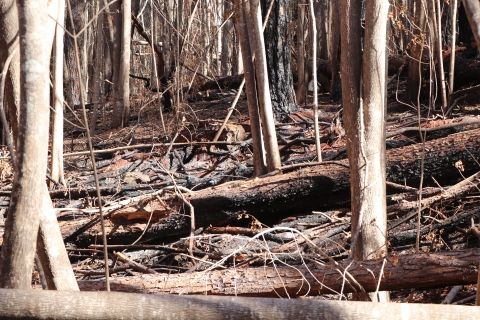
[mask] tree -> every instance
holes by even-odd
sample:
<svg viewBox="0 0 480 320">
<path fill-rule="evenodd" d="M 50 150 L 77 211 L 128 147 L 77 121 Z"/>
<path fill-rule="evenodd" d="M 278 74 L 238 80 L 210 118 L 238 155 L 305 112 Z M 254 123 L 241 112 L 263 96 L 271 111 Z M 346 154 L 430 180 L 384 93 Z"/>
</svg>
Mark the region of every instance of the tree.
<svg viewBox="0 0 480 320">
<path fill-rule="evenodd" d="M 236 12 L 236 27 L 240 44 L 243 63 L 246 88 L 247 103 L 249 112 L 254 152 L 253 154 L 254 166 L 254 176 L 259 176 L 266 173 L 266 163 L 264 147 L 262 136 L 262 132 L 256 86 L 255 75 L 255 68 L 253 62 L 253 54 L 251 49 L 250 40 L 248 36 L 247 22 L 245 17 L 247 14 L 245 7 L 241 0 L 235 0 L 234 4 Z"/>
<path fill-rule="evenodd" d="M 350 168 L 350 183 L 352 210 L 352 234 L 351 247 L 353 259 L 359 260 L 386 255 L 386 225 L 385 142 L 385 59 L 386 24 L 388 9 L 388 2 L 381 0 L 368 1 L 366 5 L 364 52 L 362 57 L 360 28 L 361 6 L 361 0 L 342 0 L 340 4 L 342 14 L 341 29 L 341 60 L 342 88 L 344 108 L 344 117 L 347 140 L 347 151 Z"/>
<path fill-rule="evenodd" d="M 288 26 L 290 22 L 289 9 L 289 0 L 266 0 L 264 8 L 268 8 L 272 1 L 276 1 L 273 5 L 271 17 L 266 23 L 265 33 L 264 33 L 268 78 L 270 89 L 271 102 L 273 109 L 274 116 L 277 121 L 283 121 L 292 112 L 296 111 L 298 108 L 296 101 L 295 92 L 293 86 L 293 79 L 291 69 L 291 64 L 289 30 Z"/>
<path fill-rule="evenodd" d="M 251 45 L 255 54 L 255 72 L 257 84 L 258 96 L 262 126 L 263 139 L 265 146 L 267 166 L 267 171 L 270 172 L 281 166 L 280 158 L 274 122 L 274 113 L 272 107 L 272 100 L 270 94 L 268 75 L 268 68 L 266 59 L 264 38 L 262 35 L 262 22 L 261 15 L 260 0 L 250 0 L 249 14 L 247 14 L 247 19 L 249 27 L 249 36 L 251 40 Z"/>
<path fill-rule="evenodd" d="M 20 40 L 21 82 L 20 90 L 19 129 L 18 135 L 16 172 L 12 189 L 12 195 L 6 221 L 4 238 L 1 255 L 0 276 L 0 287 L 9 288 L 29 288 L 31 284 L 33 257 L 37 248 L 39 259 L 45 271 L 49 289 L 68 290 L 79 290 L 67 255 L 45 181 L 47 163 L 49 112 L 49 75 L 50 57 L 58 11 L 58 1 L 51 1 L 47 11 L 46 1 L 17 1 L 20 28 L 18 32 Z"/>
<path fill-rule="evenodd" d="M 3 70 L 3 64 L 11 54 L 13 56 L 10 65 L 6 80 L 5 89 L 5 99 L 7 104 L 11 129 L 14 138 L 16 138 L 18 130 L 18 117 L 20 90 L 20 63 L 18 45 L 18 14 L 17 7 L 15 4 L 15 0 L 5 0 L 0 2 L 0 63 Z M 14 139 L 12 143 L 16 144 L 16 140 Z"/>
<path fill-rule="evenodd" d="M 130 107 L 129 95 L 130 93 L 129 84 L 130 62 L 130 50 L 131 28 L 131 0 L 122 0 L 121 11 L 121 25 L 120 32 L 121 36 L 119 61 L 117 63 L 119 70 L 116 79 L 114 76 L 114 113 L 112 121 L 112 127 L 127 126 L 129 121 Z M 117 24 L 115 28 L 119 28 Z"/>
<path fill-rule="evenodd" d="M 64 175 L 63 156 L 63 119 L 64 104 L 63 87 L 63 65 L 64 61 L 63 57 L 64 49 L 64 33 L 65 11 L 65 0 L 59 0 L 58 11 L 58 15 L 55 28 L 55 33 L 54 48 L 53 52 L 54 56 L 53 85 L 53 104 L 52 143 L 51 172 L 51 177 L 58 182 L 66 186 Z"/>
<path fill-rule="evenodd" d="M 424 44 L 424 33 L 426 21 L 424 1 L 415 1 L 415 6 L 411 8 L 412 14 L 414 8 L 414 24 L 413 22 L 414 30 L 410 42 L 408 55 L 409 59 L 408 66 L 408 74 L 405 93 L 403 100 L 407 103 L 417 105 L 421 90 L 422 70 L 422 59 Z"/>
<path fill-rule="evenodd" d="M 37 35 L 48 35 L 48 20 L 47 7 L 45 1 L 36 0 L 18 1 L 21 73 L 20 102 L 19 117 L 20 121 L 18 146 L 17 150 L 18 168 L 13 184 L 12 197 L 7 217 L 2 254 L 0 276 L 0 287 L 7 288 L 21 288 L 26 289 L 30 287 L 32 270 L 40 218 L 38 211 L 38 205 L 43 201 L 45 194 L 38 190 L 46 190 L 45 177 L 47 164 L 49 110 L 49 61 L 53 38 L 53 29 L 50 37 L 41 37 Z"/>
</svg>

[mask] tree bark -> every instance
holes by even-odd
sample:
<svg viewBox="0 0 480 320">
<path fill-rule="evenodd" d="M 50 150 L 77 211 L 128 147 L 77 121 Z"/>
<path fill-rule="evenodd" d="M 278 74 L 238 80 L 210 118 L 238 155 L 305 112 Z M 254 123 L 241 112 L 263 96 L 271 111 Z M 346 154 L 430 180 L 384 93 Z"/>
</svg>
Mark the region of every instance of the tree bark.
<svg viewBox="0 0 480 320">
<path fill-rule="evenodd" d="M 293 83 L 293 79 L 291 69 L 290 45 L 289 32 L 290 15 L 289 0 L 270 0 L 265 2 L 267 9 L 271 1 L 275 1 L 272 10 L 271 17 L 267 22 L 264 35 L 268 80 L 270 90 L 271 102 L 275 119 L 280 122 L 286 119 L 291 112 L 298 110 Z"/>
<path fill-rule="evenodd" d="M 404 102 L 417 106 L 421 88 L 422 72 L 422 67 L 421 63 L 424 45 L 424 33 L 426 20 L 424 2 L 422 1 L 415 1 L 415 13 L 413 27 L 414 27 L 412 39 L 410 40 L 409 49 L 409 64 L 407 81 L 405 93 Z"/>
<path fill-rule="evenodd" d="M 81 61 L 85 60 L 83 48 L 86 40 L 85 33 L 78 36 L 77 40 L 78 44 L 78 48 L 75 48 L 73 39 L 70 35 L 75 33 L 78 34 L 85 24 L 86 12 L 86 5 L 84 0 L 71 0 L 72 17 L 67 16 L 66 23 L 66 30 L 71 34 L 65 38 L 64 48 L 65 50 L 65 65 L 64 74 L 66 86 L 65 87 L 65 99 L 67 104 L 71 107 L 80 105 L 80 86 L 85 84 L 85 70 L 78 70 L 76 65 L 75 50 L 77 50 Z M 71 17 L 73 20 L 76 28 L 74 31 L 71 22 Z"/>
<path fill-rule="evenodd" d="M 121 28 L 120 32 L 121 36 L 119 64 L 118 78 L 116 78 L 116 87 L 117 89 L 114 94 L 114 112 L 112 120 L 112 127 L 116 128 L 122 126 L 128 126 L 130 110 L 130 102 L 129 98 L 130 94 L 129 82 L 130 62 L 130 51 L 131 29 L 131 0 L 122 0 L 121 11 Z"/>
<path fill-rule="evenodd" d="M 35 1 L 17 1 L 19 15 L 20 57 L 21 67 L 20 80 L 22 85 L 20 89 L 20 121 L 17 153 L 18 171 L 15 175 L 12 190 L 12 195 L 7 217 L 1 255 L 0 288 L 30 288 L 35 249 L 40 218 L 38 208 L 47 192 L 43 193 L 38 190 L 46 189 L 45 176 L 47 168 L 48 137 L 49 127 L 49 70 L 50 56 L 53 40 L 54 29 L 49 30 L 48 25 L 51 20 L 48 15 L 46 2 L 41 0 Z"/>
<path fill-rule="evenodd" d="M 266 173 L 266 169 L 265 148 L 263 142 L 262 132 L 257 94 L 255 75 L 255 67 L 253 61 L 253 54 L 251 49 L 250 40 L 248 36 L 248 32 L 245 15 L 245 7 L 239 0 L 235 0 L 234 4 L 236 12 L 236 18 L 237 30 L 245 75 L 244 76 L 245 78 L 247 101 L 251 125 L 251 130 L 254 152 L 253 156 L 254 164 L 254 176 L 256 177 Z"/>
<path fill-rule="evenodd" d="M 18 10 L 14 0 L 5 0 L 0 2 L 0 65 L 3 70 L 3 64 L 11 54 L 14 54 L 10 65 L 6 80 L 5 89 L 5 98 L 7 106 L 8 114 L 12 131 L 13 141 L 14 145 L 17 146 L 18 128 L 18 119 L 20 91 L 20 58 L 18 46 L 19 42 L 18 35 Z"/>
<path fill-rule="evenodd" d="M 463 0 L 463 3 L 468 20 L 472 29 L 473 34 L 475 38 L 476 43 L 479 44 L 480 42 L 480 4 L 478 1 L 474 0 Z"/>
<path fill-rule="evenodd" d="M 251 41 L 250 43 L 255 54 L 255 70 L 262 127 L 263 139 L 266 153 L 267 171 L 270 172 L 281 166 L 274 121 L 274 115 L 272 107 L 272 101 L 270 93 L 268 77 L 267 62 L 265 52 L 265 46 L 262 28 L 262 22 L 260 4 L 259 0 L 250 0 L 250 11 L 246 19 L 250 27 L 248 31 Z"/>
<path fill-rule="evenodd" d="M 63 120 L 64 89 L 63 91 L 64 41 L 65 9 L 65 0 L 58 0 L 58 12 L 55 29 L 54 51 L 53 104 L 53 110 L 54 109 L 52 125 L 52 140 L 51 171 L 51 177 L 56 181 L 66 186 L 64 175 L 63 156 L 63 137 L 64 131 Z"/>
<path fill-rule="evenodd" d="M 412 255 L 405 255 L 386 257 L 386 261 L 383 271 L 383 277 L 378 277 L 382 268 L 383 259 L 366 260 L 362 262 L 347 260 L 326 264 L 320 262 L 313 265 L 304 266 L 286 267 L 282 265 L 253 268 L 232 268 L 225 270 L 214 270 L 206 272 L 181 274 L 171 274 L 167 277 L 162 274 L 153 275 L 147 274 L 138 277 L 118 278 L 112 279 L 112 290 L 117 291 L 154 294 L 194 294 L 275 297 L 297 297 L 305 295 L 333 294 L 341 292 L 345 293 L 358 292 L 359 288 L 355 281 L 367 291 L 375 291 L 380 280 L 380 290 L 394 291 L 413 288 L 420 289 L 429 289 L 453 285 L 470 284 L 476 283 L 478 270 L 476 268 L 480 260 L 480 248 L 466 251 L 453 251 L 441 253 Z M 104 289 L 104 281 L 100 280 L 79 281 L 79 285 L 82 291 L 96 291 Z M 344 284 L 342 276 L 346 268 L 351 277 L 347 275 Z"/>
<path fill-rule="evenodd" d="M 115 292 L 87 292 L 66 294 L 54 291 L 11 290 L 0 290 L 0 317 L 12 319 L 37 319 L 41 318 L 56 319 L 89 319 L 115 320 L 120 318 L 139 319 L 231 319 L 318 319 L 335 320 L 340 319 L 351 320 L 377 318 L 381 316 L 384 320 L 402 319 L 402 315 L 411 320 L 438 319 L 476 319 L 475 310 L 468 306 L 456 306 L 446 305 L 397 303 L 393 304 L 375 304 L 363 302 L 298 299 L 283 299 L 261 298 L 205 296 L 144 295 Z"/>
<path fill-rule="evenodd" d="M 96 20 L 97 18 L 96 24 L 97 28 L 96 32 L 95 45 L 95 65 L 93 78 L 94 88 L 94 93 L 93 100 L 94 106 L 92 116 L 90 122 L 90 133 L 93 137 L 95 134 L 96 126 L 98 115 L 99 107 L 102 101 L 103 97 L 103 80 L 104 82 L 103 71 L 104 58 L 103 45 L 104 40 L 103 31 L 103 21 L 104 13 L 98 11 L 102 7 L 97 1 Z"/>
<path fill-rule="evenodd" d="M 305 55 L 305 40 L 304 42 L 305 34 L 304 30 L 305 26 L 305 13 L 306 5 L 305 0 L 299 0 L 298 3 L 297 35 L 297 64 L 298 86 L 296 94 L 297 102 L 300 105 L 306 103 L 307 91 L 308 75 L 305 71 L 306 62 Z"/>
</svg>

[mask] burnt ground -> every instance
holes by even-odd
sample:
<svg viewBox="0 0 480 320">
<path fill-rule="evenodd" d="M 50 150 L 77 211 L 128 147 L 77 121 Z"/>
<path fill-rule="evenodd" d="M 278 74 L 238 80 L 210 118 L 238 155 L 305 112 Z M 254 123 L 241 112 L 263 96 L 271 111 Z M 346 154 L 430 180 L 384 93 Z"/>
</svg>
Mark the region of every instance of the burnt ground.
<svg viewBox="0 0 480 320">
<path fill-rule="evenodd" d="M 178 273 L 206 269 L 208 264 L 188 258 L 188 228 L 171 205 L 173 196 L 166 193 L 158 197 L 162 208 L 130 209 L 125 201 L 132 198 L 139 199 L 167 187 L 179 186 L 195 191 L 236 181 L 241 182 L 251 180 L 252 158 L 248 112 L 244 93 L 241 97 L 230 119 L 226 133 L 219 140 L 225 143 L 214 146 L 194 143 L 211 141 L 228 111 L 236 94 L 235 90 L 209 90 L 188 98 L 179 111 L 160 112 L 161 105 L 154 94 L 144 89 L 137 89 L 131 100 L 132 108 L 129 128 L 107 129 L 112 110 L 110 101 L 99 114 L 98 128 L 93 138 L 94 150 L 104 150 L 95 156 L 104 207 L 113 209 L 107 220 L 107 231 L 116 245 L 125 245 L 127 257 L 160 273 Z M 69 110 L 66 114 L 64 149 L 67 188 L 49 181 L 51 194 L 74 269 L 79 279 L 92 279 L 104 277 L 91 271 L 103 268 L 103 255 L 98 246 L 101 242 L 99 225 L 87 223 L 96 217 L 98 200 L 94 192 L 94 182 L 90 161 L 83 151 L 87 151 L 86 132 L 72 114 L 80 112 Z M 350 238 L 348 200 L 280 217 L 274 216 L 260 220 L 247 213 L 227 223 L 197 228 L 195 246 L 199 252 L 214 252 L 226 256 L 241 245 L 246 251 L 257 252 L 264 250 L 261 244 L 248 239 L 267 226 L 292 227 L 311 236 L 334 260 L 347 258 Z M 276 124 L 283 166 L 315 162 L 315 154 L 312 104 L 301 106 L 285 123 Z M 432 128 L 469 121 L 470 125 L 459 125 L 429 133 L 426 138 L 431 140 L 480 127 L 480 95 L 473 93 L 460 102 L 446 118 L 438 111 L 428 111 L 426 107 L 421 108 L 423 128 Z M 320 120 L 323 158 L 333 160 L 345 159 L 345 138 L 341 118 L 341 104 L 332 103 L 326 94 L 319 97 Z M 459 250 L 478 245 L 478 240 L 469 233 L 470 223 L 469 219 L 451 228 L 434 229 L 421 238 L 421 252 Z M 478 207 L 479 188 L 450 200 L 433 204 L 425 211 L 422 227 L 446 219 L 464 209 Z M 389 88 L 389 101 L 387 115 L 387 133 L 418 124 L 416 108 L 398 102 L 396 98 L 401 95 L 403 82 L 397 87 L 395 81 Z M 392 292 L 392 300 L 398 302 L 441 303 L 452 287 L 436 289 Z M 2 182 L 0 190 L 0 206 L 4 212 L 7 208 L 13 175 L 5 147 L 0 162 Z M 396 148 L 421 142 L 417 131 L 391 136 L 387 142 L 387 148 Z M 294 238 L 291 233 L 278 231 L 265 240 L 271 250 L 277 249 Z M 388 248 L 391 253 L 401 254 L 414 253 L 414 242 L 407 241 Z M 148 245 L 162 245 L 178 248 L 182 255 L 163 250 L 137 250 L 132 243 Z M 127 266 L 112 277 L 134 275 L 138 272 L 111 254 L 112 266 Z M 455 297 L 456 301 L 476 294 L 474 285 L 465 285 Z M 416 226 L 411 218 L 391 231 L 398 232 L 411 230 Z M 163 233 L 150 232 L 167 220 L 169 229 L 177 228 L 179 232 Z M 389 204 L 395 203 L 396 190 L 389 190 Z M 451 181 L 429 187 L 446 187 L 459 181 Z M 255 259 L 249 265 L 264 265 L 264 260 Z M 476 213 L 471 219 L 477 224 L 480 219 Z M 295 259 L 285 258 L 288 263 L 295 264 Z M 399 217 L 394 213 L 390 213 L 391 220 Z M 266 184 L 271 177 L 261 177 Z M 321 238 L 320 233 L 330 236 Z M 310 253 L 306 246 L 304 254 Z"/>
</svg>

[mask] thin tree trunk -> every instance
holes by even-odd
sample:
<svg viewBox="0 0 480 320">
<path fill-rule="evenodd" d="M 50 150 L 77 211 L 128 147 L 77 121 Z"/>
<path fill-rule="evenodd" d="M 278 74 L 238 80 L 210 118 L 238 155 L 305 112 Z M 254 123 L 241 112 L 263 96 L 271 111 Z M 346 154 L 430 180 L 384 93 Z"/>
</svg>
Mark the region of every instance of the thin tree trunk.
<svg viewBox="0 0 480 320">
<path fill-rule="evenodd" d="M 104 58 L 103 49 L 103 43 L 104 39 L 103 34 L 103 12 L 98 12 L 100 8 L 97 4 L 97 28 L 95 44 L 95 64 L 93 80 L 94 84 L 94 98 L 93 96 L 94 107 L 92 116 L 90 124 L 90 133 L 93 137 L 95 135 L 96 125 L 98 114 L 99 106 L 102 101 L 103 91 L 102 93 L 103 84 L 103 56 Z"/>
<path fill-rule="evenodd" d="M 386 151 L 385 140 L 386 106 L 385 93 L 387 21 L 389 6 L 389 2 L 382 0 L 373 0 L 366 3 L 366 9 L 364 49 L 362 65 L 362 85 L 363 107 L 361 101 L 360 120 L 360 131 L 356 134 L 364 141 L 360 141 L 360 154 L 355 155 L 357 159 L 348 160 L 350 164 L 356 162 L 359 178 L 356 186 L 352 186 L 352 232 L 353 236 L 352 249 L 354 259 L 361 261 L 368 258 L 385 256 L 387 252 L 387 243 L 386 239 L 387 229 L 386 200 Z M 389 302 L 389 292 L 381 292 L 378 297 L 372 297 L 372 301 Z"/>
<path fill-rule="evenodd" d="M 436 2 L 432 5 L 436 6 L 436 24 L 437 42 L 435 46 L 437 50 L 437 64 L 439 68 L 439 72 L 440 91 L 442 99 L 442 111 L 445 112 L 447 111 L 447 98 L 445 81 L 445 77 L 443 64 L 442 43 L 441 19 L 441 14 L 442 16 L 440 5 L 440 0 L 433 0 Z"/>
<path fill-rule="evenodd" d="M 350 175 L 352 211 L 352 252 L 354 261 L 385 255 L 387 251 L 386 246 L 386 211 L 385 160 L 385 110 L 384 106 L 385 82 L 385 54 L 386 22 L 388 10 L 388 2 L 381 0 L 367 2 L 366 7 L 365 32 L 363 62 L 361 53 L 360 34 L 361 0 L 341 0 L 342 19 L 341 26 L 342 35 L 341 64 L 345 127 L 347 136 L 347 151 L 350 167 Z"/>
<path fill-rule="evenodd" d="M 262 130 L 260 121 L 260 117 L 255 77 L 255 69 L 252 58 L 252 54 L 250 40 L 248 36 L 247 23 L 245 17 L 249 13 L 241 2 L 241 0 L 235 0 L 234 4 L 236 12 L 236 26 L 240 47 L 244 70 L 247 101 L 249 112 L 254 152 L 253 154 L 254 166 L 254 176 L 260 176 L 266 173 L 266 165 L 265 152 L 262 135 Z"/>
<path fill-rule="evenodd" d="M 421 87 L 422 73 L 421 63 L 424 45 L 424 40 L 423 36 L 426 20 L 424 2 L 422 1 L 415 1 L 415 14 L 413 28 L 413 35 L 410 41 L 410 48 L 409 55 L 407 83 L 405 93 L 404 102 L 411 103 L 416 106 L 418 98 L 420 94 Z"/>
<path fill-rule="evenodd" d="M 304 40 L 305 36 L 304 28 L 305 18 L 305 9 L 306 5 L 305 0 L 299 0 L 298 3 L 297 35 L 297 63 L 298 85 L 296 96 L 298 105 L 305 104 L 307 95 L 307 87 L 306 82 L 308 82 L 307 77 L 305 71 L 305 44 Z M 316 74 L 316 68 L 311 68 L 314 70 L 312 74 Z"/>
<path fill-rule="evenodd" d="M 13 144 L 17 146 L 18 128 L 18 120 L 20 89 L 20 51 L 17 47 L 19 43 L 18 32 L 18 10 L 14 0 L 4 0 L 0 2 L 0 60 L 2 64 L 6 61 L 9 56 L 13 54 L 6 79 L 5 88 L 5 99 L 7 107 L 13 139 Z"/>
<path fill-rule="evenodd" d="M 315 18 L 314 11 L 313 0 L 309 0 L 309 6 L 312 35 L 312 58 L 313 68 L 312 66 L 313 74 L 313 96 L 314 118 L 314 123 L 315 137 L 317 160 L 318 162 L 322 162 L 321 146 L 320 141 L 320 135 L 318 119 L 318 96 L 317 73 L 317 34 Z"/>
<path fill-rule="evenodd" d="M 45 176 L 47 167 L 48 134 L 49 130 L 49 75 L 50 55 L 53 41 L 54 29 L 52 25 L 50 34 L 47 26 L 50 19 L 47 12 L 47 2 L 39 0 L 30 0 L 26 1 L 18 1 L 21 70 L 20 77 L 21 82 L 20 95 L 20 117 L 19 138 L 17 151 L 18 167 L 14 180 L 11 200 L 5 227 L 5 232 L 1 255 L 0 288 L 30 288 L 33 264 L 40 218 L 38 209 L 43 202 L 46 192 Z"/>
<path fill-rule="evenodd" d="M 54 111 L 53 116 L 51 168 L 51 177 L 58 182 L 66 186 L 64 175 L 63 158 L 63 106 L 64 102 L 63 89 L 64 43 L 65 6 L 65 0 L 58 0 L 58 8 L 57 23 L 55 27 L 54 53 L 53 92 L 53 107 Z"/>
<path fill-rule="evenodd" d="M 112 24 L 113 28 L 111 32 L 113 37 L 112 40 L 113 44 L 112 48 L 113 74 L 113 108 L 114 112 L 112 118 L 111 126 L 114 128 L 121 126 L 122 122 L 123 110 L 122 100 L 123 96 L 122 89 L 122 82 L 120 73 L 122 53 L 122 37 L 123 33 L 122 28 L 122 15 L 121 10 L 122 6 L 120 1 L 115 1 L 110 6 L 110 10 L 112 18 Z"/>
<path fill-rule="evenodd" d="M 342 36 L 340 30 L 340 5 L 339 1 L 334 1 L 331 3 L 332 9 L 331 27 L 332 33 L 330 37 L 331 41 L 330 45 L 331 59 L 332 77 L 330 91 L 330 99 L 335 102 L 342 100 L 342 91 L 340 73 L 341 51 L 341 44 L 340 40 Z"/>
<path fill-rule="evenodd" d="M 131 19 L 131 0 L 122 0 L 121 11 L 122 25 L 121 32 L 120 58 L 117 85 L 118 90 L 115 94 L 115 109 L 112 121 L 112 127 L 128 126 L 130 111 L 130 102 L 129 98 L 130 94 L 129 80 L 130 64 L 130 51 L 131 29 L 132 22 Z"/>
<path fill-rule="evenodd" d="M 273 111 L 270 93 L 264 39 L 262 31 L 262 22 L 260 4 L 259 0 L 250 0 L 250 14 L 247 14 L 250 27 L 249 32 L 249 36 L 252 41 L 251 44 L 253 46 L 255 55 L 255 69 L 262 126 L 263 139 L 266 153 L 267 171 L 270 172 L 281 166 L 280 158 L 276 135 Z"/>
<path fill-rule="evenodd" d="M 452 0 L 452 3 L 450 4 L 451 14 L 451 54 L 450 59 L 449 78 L 448 87 L 449 95 L 449 99 L 450 101 L 450 96 L 453 92 L 454 88 L 454 78 L 455 58 L 456 36 L 456 28 L 457 22 L 456 24 L 457 16 L 457 0 Z"/>
</svg>

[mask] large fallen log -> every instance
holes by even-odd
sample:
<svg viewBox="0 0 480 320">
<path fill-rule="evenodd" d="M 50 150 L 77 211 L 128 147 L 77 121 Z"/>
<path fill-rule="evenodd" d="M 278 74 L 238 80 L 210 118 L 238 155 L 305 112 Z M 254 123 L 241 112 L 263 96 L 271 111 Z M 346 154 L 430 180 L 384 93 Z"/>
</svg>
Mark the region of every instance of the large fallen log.
<svg viewBox="0 0 480 320">
<path fill-rule="evenodd" d="M 474 307 L 445 305 L 372 303 L 367 302 L 288 299 L 200 296 L 163 296 L 132 294 L 113 292 L 70 292 L 0 289 L 0 317 L 4 319 L 100 319 L 104 320 L 113 319 L 220 319 L 276 319 L 280 320 L 295 319 L 322 319 L 331 320 L 344 319 L 348 320 L 381 318 L 385 320 L 398 319 L 422 320 L 427 319 L 478 319 L 478 312 Z"/>
<path fill-rule="evenodd" d="M 183 195 L 194 207 L 196 227 L 215 226 L 223 225 L 237 219 L 240 214 L 250 214 L 264 222 L 277 222 L 284 217 L 297 214 L 309 213 L 313 210 L 319 210 L 334 203 L 348 201 L 350 197 L 348 159 L 331 163 L 326 162 L 322 165 L 310 166 L 293 172 L 245 181 L 238 181 L 208 188 Z M 476 159 L 480 159 L 480 128 L 451 135 L 447 137 L 425 142 L 424 186 L 437 186 L 433 179 L 443 185 L 457 181 L 478 171 L 478 163 Z M 422 151 L 422 144 L 417 144 L 399 148 L 387 150 L 387 181 L 417 187 L 421 174 L 420 158 Z M 142 242 L 156 238 L 188 233 L 190 229 L 190 219 L 188 215 L 188 206 L 184 205 L 183 200 L 178 199 L 167 203 L 171 213 L 153 223 L 143 235 Z M 109 234 L 109 242 L 113 244 L 135 241 L 144 230 L 131 231 L 120 228 Z M 92 233 L 85 232 L 75 240 L 76 235 L 68 240 L 87 245 L 95 242 L 94 235 L 100 231 L 94 229 Z M 154 197 L 146 204 L 153 208 L 165 208 L 165 203 Z M 151 211 L 144 211 L 149 214 L 143 216 L 146 224 Z M 464 172 L 460 173 L 458 168 L 463 168 Z M 183 214 L 183 210 L 187 210 L 187 215 Z M 134 210 L 128 214 L 135 214 Z"/>
<path fill-rule="evenodd" d="M 278 217 L 314 210 L 336 202 L 349 201 L 349 177 L 348 160 L 342 160 L 335 163 L 326 163 L 322 165 L 306 167 L 295 172 L 246 181 L 233 182 L 201 190 L 184 196 L 195 207 L 195 217 L 197 226 L 206 226 L 220 223 L 236 217 L 240 213 L 247 213 L 252 214 L 261 219 L 269 219 L 273 216 Z M 425 146 L 424 185 L 436 185 L 432 178 L 441 183 L 456 181 L 474 173 L 479 170 L 478 161 L 480 157 L 480 129 L 450 135 L 447 137 L 427 142 Z M 422 144 L 416 144 L 387 151 L 387 181 L 418 187 L 421 174 L 421 164 Z M 463 164 L 464 171 L 461 175 L 455 165 Z"/>
<path fill-rule="evenodd" d="M 111 290 L 128 292 L 166 294 L 193 294 L 286 297 L 355 292 L 360 290 L 359 284 L 368 292 L 374 292 L 380 280 L 380 291 L 395 291 L 408 288 L 425 289 L 452 285 L 473 284 L 477 282 L 478 267 L 480 260 L 480 248 L 466 251 L 456 251 L 428 254 L 391 256 L 387 257 L 383 270 L 383 276 L 380 277 L 383 260 L 369 260 L 362 262 L 342 260 L 337 265 L 330 262 L 325 264 L 319 262 L 313 265 L 287 267 L 278 263 L 275 269 L 271 266 L 258 268 L 234 268 L 204 272 L 179 274 L 145 274 L 140 276 L 110 279 Z M 84 291 L 105 290 L 105 280 L 84 281 L 79 281 L 79 287 Z M 344 276 L 346 269 L 350 275 Z"/>
</svg>

